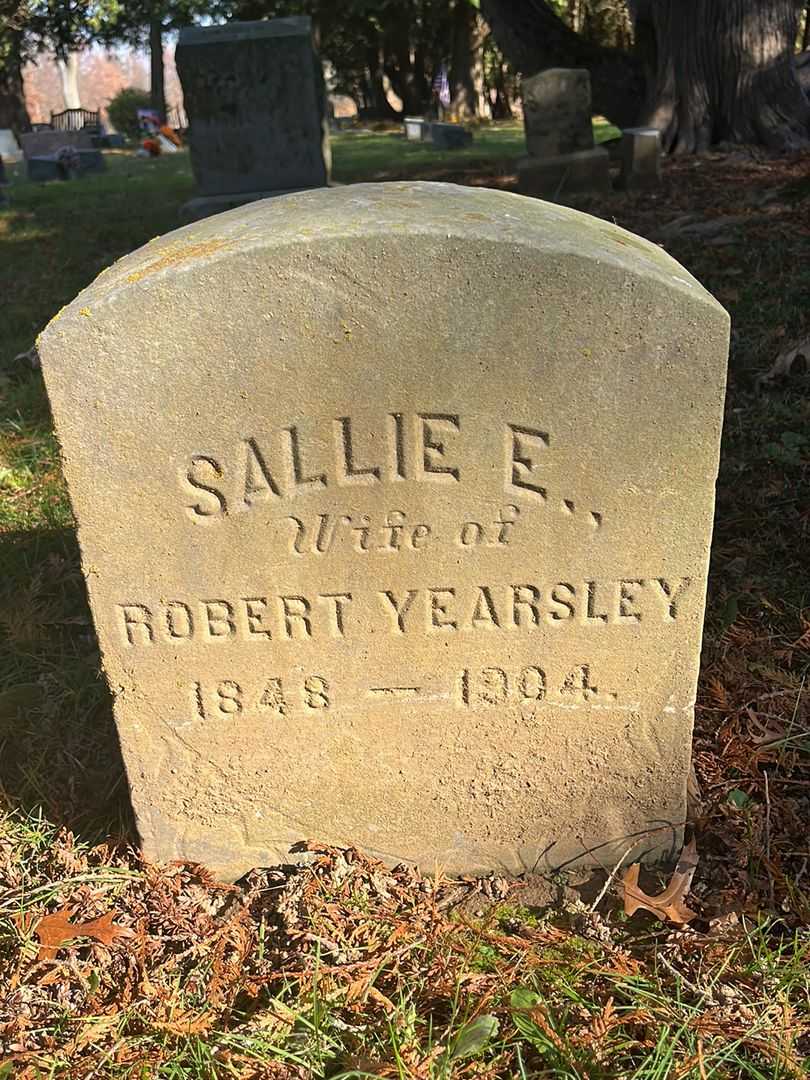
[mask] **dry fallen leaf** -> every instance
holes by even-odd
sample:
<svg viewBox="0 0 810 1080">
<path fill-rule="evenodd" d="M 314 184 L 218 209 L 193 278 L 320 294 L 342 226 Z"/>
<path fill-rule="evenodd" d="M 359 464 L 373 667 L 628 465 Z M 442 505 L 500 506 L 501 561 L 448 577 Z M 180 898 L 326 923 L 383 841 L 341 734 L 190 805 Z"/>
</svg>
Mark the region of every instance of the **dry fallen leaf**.
<svg viewBox="0 0 810 1080">
<path fill-rule="evenodd" d="M 722 301 L 728 303 L 737 303 L 740 299 L 740 290 L 735 288 L 724 287 L 716 290 L 715 295 Z"/>
<path fill-rule="evenodd" d="M 71 923 L 70 918 L 75 909 L 64 909 L 43 917 L 34 930 L 40 942 L 38 961 L 55 958 L 57 950 L 67 941 L 77 937 L 91 937 L 105 945 L 110 945 L 116 937 L 134 937 L 134 931 L 130 928 L 114 925 L 112 921 L 114 916 L 111 912 L 90 921 Z"/>
<path fill-rule="evenodd" d="M 810 365 L 810 337 L 807 337 L 792 348 L 786 349 L 778 355 L 771 368 L 757 379 L 757 385 L 761 390 L 780 377 L 790 376 L 793 365 L 800 357 L 804 357 L 805 361 Z"/>
<path fill-rule="evenodd" d="M 630 917 L 639 909 L 647 910 L 663 921 L 669 920 L 678 924 L 684 924 L 696 917 L 696 913 L 687 907 L 684 902 L 698 863 L 696 846 L 694 838 L 682 851 L 680 858 L 667 888 L 656 896 L 649 896 L 640 887 L 638 883 L 640 864 L 635 862 L 626 871 L 623 879 L 625 913 Z"/>
</svg>

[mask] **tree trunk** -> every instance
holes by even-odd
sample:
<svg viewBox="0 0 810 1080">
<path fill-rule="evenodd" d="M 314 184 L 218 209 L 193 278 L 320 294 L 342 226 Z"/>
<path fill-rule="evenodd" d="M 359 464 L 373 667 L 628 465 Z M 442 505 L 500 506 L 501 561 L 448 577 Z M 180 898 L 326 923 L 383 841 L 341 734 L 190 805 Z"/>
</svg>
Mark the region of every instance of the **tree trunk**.
<svg viewBox="0 0 810 1080">
<path fill-rule="evenodd" d="M 385 60 L 385 70 L 394 92 L 403 101 L 403 115 L 421 114 L 425 106 L 425 86 L 419 82 L 414 64 L 415 58 L 415 51 L 412 46 L 412 34 L 415 28 L 413 15 L 412 4 L 403 0 L 393 10 L 391 17 L 386 21 L 384 46 Z"/>
<path fill-rule="evenodd" d="M 514 68 L 527 76 L 549 67 L 587 68 L 590 72 L 594 112 L 602 114 L 620 127 L 632 126 L 637 120 L 644 93 L 643 65 L 638 57 L 622 50 L 605 48 L 587 41 L 568 27 L 558 16 L 546 0 L 480 0 L 481 13 L 489 24 L 502 51 Z"/>
<path fill-rule="evenodd" d="M 75 51 L 66 52 L 64 57 L 57 56 L 56 63 L 59 72 L 62 95 L 65 109 L 77 109 L 82 107 L 79 85 L 79 53 Z"/>
<path fill-rule="evenodd" d="M 693 0 L 688 5 L 681 0 L 654 0 L 650 6 L 656 52 L 654 100 L 644 120 L 661 131 L 664 149 L 676 153 L 700 152 L 719 141 L 759 144 L 778 151 L 800 148 L 810 141 L 810 106 L 801 89 L 795 69 L 794 52 L 802 3 L 792 0 Z"/>
<path fill-rule="evenodd" d="M 481 0 L 481 8 L 510 63 L 525 75 L 553 66 L 584 67 L 590 70 L 593 108 L 621 127 L 642 121 L 661 130 L 664 149 L 680 153 L 701 151 L 719 140 L 760 144 L 779 151 L 805 146 L 810 138 L 810 107 L 798 81 L 793 55 L 803 0 L 627 0 L 635 21 L 636 55 L 588 43 L 560 20 L 545 0 Z"/>
<path fill-rule="evenodd" d="M 804 25 L 801 50 L 806 51 L 810 49 L 810 2 L 808 2 L 805 7 L 804 18 Z"/>
<path fill-rule="evenodd" d="M 163 51 L 163 31 L 162 20 L 159 14 L 155 13 L 150 21 L 149 31 L 150 49 L 150 101 L 151 107 L 160 117 L 161 122 L 165 122 L 166 114 L 164 66 Z"/>
<path fill-rule="evenodd" d="M 30 121 L 25 104 L 22 75 L 21 50 L 22 32 L 18 30 L 10 30 L 0 34 L 0 128 L 9 128 L 17 135 L 30 130 Z"/>
<path fill-rule="evenodd" d="M 465 120 L 483 117 L 485 113 L 483 56 L 483 45 L 486 34 L 485 25 L 470 0 L 456 0 L 452 11 L 453 25 L 452 30 L 453 50 L 450 81 L 451 85 L 451 109 L 460 119 Z"/>
<path fill-rule="evenodd" d="M 372 116 L 377 119 L 398 119 L 398 115 L 389 103 L 386 92 L 384 77 L 384 61 L 381 47 L 372 48 L 367 50 L 367 93 L 370 100 L 370 107 Z"/>
</svg>

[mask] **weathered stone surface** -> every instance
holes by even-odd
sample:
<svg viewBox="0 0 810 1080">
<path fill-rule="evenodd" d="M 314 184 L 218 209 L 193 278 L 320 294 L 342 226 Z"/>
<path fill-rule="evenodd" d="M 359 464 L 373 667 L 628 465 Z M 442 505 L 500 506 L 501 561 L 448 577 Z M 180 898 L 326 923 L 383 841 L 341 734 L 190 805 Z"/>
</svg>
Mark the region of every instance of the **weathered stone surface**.
<svg viewBox="0 0 810 1080">
<path fill-rule="evenodd" d="M 683 820 L 725 378 L 728 316 L 694 279 L 660 248 L 599 219 L 506 193 L 420 182 L 313 191 L 252 204 L 158 239 L 112 266 L 50 324 L 39 344 L 79 529 L 83 564 L 143 842 L 149 855 L 202 860 L 225 876 L 289 858 L 290 845 L 309 836 L 452 871 L 512 870 L 618 858 L 636 837 L 639 852 L 667 849 Z"/>
<path fill-rule="evenodd" d="M 292 193 L 297 188 L 290 191 L 253 192 L 230 195 L 208 196 L 197 197 L 187 201 L 181 208 L 180 219 L 183 224 L 194 222 L 224 211 L 236 208 L 251 202 Z"/>
<path fill-rule="evenodd" d="M 621 142 L 621 171 L 618 184 L 625 189 L 649 189 L 659 187 L 661 180 L 661 147 L 660 132 L 654 128 L 631 128 L 623 130 Z"/>
<path fill-rule="evenodd" d="M 582 192 L 611 190 L 609 153 L 600 146 L 587 150 L 545 158 L 527 157 L 518 161 L 518 173 L 519 189 L 523 194 L 555 199 L 567 195 Z"/>
<path fill-rule="evenodd" d="M 183 86 L 185 108 L 188 114 L 191 161 L 200 196 L 257 193 L 322 186 L 329 182 L 330 160 L 324 81 L 320 63 L 313 49 L 310 19 L 303 16 L 260 21 L 181 29 L 176 54 L 177 69 Z"/>
<path fill-rule="evenodd" d="M 556 156 L 590 149 L 594 146 L 592 129 L 590 76 L 588 70 L 555 68 L 543 71 L 522 81 L 524 124 L 528 151 L 531 156 Z"/>
</svg>

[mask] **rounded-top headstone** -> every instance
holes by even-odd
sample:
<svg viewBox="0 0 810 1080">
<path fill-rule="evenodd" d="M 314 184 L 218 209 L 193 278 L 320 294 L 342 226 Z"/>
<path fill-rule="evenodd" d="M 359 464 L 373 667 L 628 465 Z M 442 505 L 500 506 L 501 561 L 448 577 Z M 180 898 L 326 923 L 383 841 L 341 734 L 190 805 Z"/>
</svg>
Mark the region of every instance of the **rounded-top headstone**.
<svg viewBox="0 0 810 1080">
<path fill-rule="evenodd" d="M 726 367 L 728 316 L 695 279 L 657 247 L 600 219 L 507 193 L 427 183 L 394 183 L 309 192 L 250 205 L 156 240 L 109 268 L 49 325 L 39 344 L 78 526 L 84 568 L 142 839 L 148 855 L 197 859 L 232 878 L 252 866 L 288 861 L 295 842 L 313 838 L 449 871 L 518 870 L 617 858 L 636 840 L 639 851 L 660 852 L 678 839 L 683 820 Z"/>
</svg>

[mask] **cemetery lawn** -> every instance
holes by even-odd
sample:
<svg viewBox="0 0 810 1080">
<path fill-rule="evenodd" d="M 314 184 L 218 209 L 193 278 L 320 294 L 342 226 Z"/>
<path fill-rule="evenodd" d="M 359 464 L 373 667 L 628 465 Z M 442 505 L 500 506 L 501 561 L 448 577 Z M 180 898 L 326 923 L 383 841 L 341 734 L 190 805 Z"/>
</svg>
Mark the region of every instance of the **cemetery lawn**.
<svg viewBox="0 0 810 1080">
<path fill-rule="evenodd" d="M 756 382 L 782 352 L 810 340 L 810 158 L 774 160 L 739 153 L 667 162 L 663 187 L 653 195 L 612 195 L 578 205 L 663 244 L 730 308 L 733 319 L 731 367 L 695 740 L 692 822 L 700 861 L 687 902 L 697 916 L 686 928 L 622 913 L 621 885 L 608 866 L 591 880 L 456 882 L 383 867 L 357 853 L 313 846 L 308 867 L 254 872 L 238 887 L 217 885 L 202 867 L 145 865 L 136 853 L 126 787 L 88 612 L 72 522 L 40 374 L 14 354 L 28 350 L 48 319 L 112 260 L 175 225 L 177 209 L 192 190 L 186 154 L 153 162 L 110 153 L 108 174 L 74 184 L 14 185 L 11 210 L 0 211 L 0 892 L 0 1077 L 278 1078 L 383 1076 L 421 1080 L 499 1077 L 771 1080 L 807 1076 L 810 1053 L 810 540 L 810 379 L 802 362 L 760 388 Z M 479 133 L 472 149 L 441 155 L 386 132 L 335 138 L 335 177 L 343 182 L 410 176 L 511 187 L 523 137 L 514 125 Z M 64 947 L 59 912 L 79 923 L 109 917 L 119 934 L 102 921 Z M 664 869 L 641 882 L 654 894 L 670 877 Z M 58 949 L 39 951 L 49 929 Z"/>
</svg>

